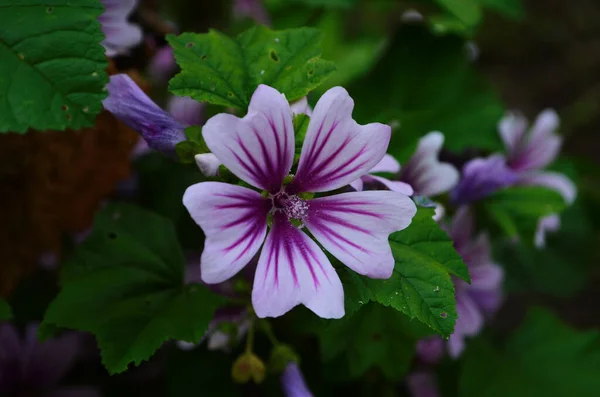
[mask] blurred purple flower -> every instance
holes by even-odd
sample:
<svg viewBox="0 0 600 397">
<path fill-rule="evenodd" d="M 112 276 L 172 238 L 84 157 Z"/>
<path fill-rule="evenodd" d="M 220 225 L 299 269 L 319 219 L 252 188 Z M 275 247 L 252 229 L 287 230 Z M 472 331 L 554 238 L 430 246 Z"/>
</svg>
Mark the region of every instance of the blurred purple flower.
<svg viewBox="0 0 600 397">
<path fill-rule="evenodd" d="M 184 132 L 186 125 L 177 121 L 170 115 L 155 104 L 135 83 L 130 77 L 124 74 L 118 74 L 110 77 L 108 88 L 109 95 L 103 102 L 104 107 L 119 119 L 140 134 L 147 143 L 150 148 L 166 153 L 173 153 L 176 144 L 186 139 Z"/>
<path fill-rule="evenodd" d="M 503 155 L 497 154 L 484 158 L 477 158 L 470 161 L 463 167 L 462 177 L 457 185 L 451 194 L 451 200 L 457 205 L 466 204 L 487 197 L 499 189 L 510 186 L 517 182 L 518 176 L 516 172 L 507 166 L 506 160 Z"/>
<path fill-rule="evenodd" d="M 396 159 L 387 153 L 381 161 L 372 168 L 369 173 L 364 175 L 350 184 L 356 191 L 362 191 L 365 184 L 374 184 L 378 183 L 384 186 L 390 190 L 404 194 L 408 196 L 412 195 L 414 192 L 412 186 L 406 183 L 399 181 L 394 181 L 374 175 L 372 173 L 380 173 L 378 172 L 397 174 L 400 170 L 400 165 Z"/>
<path fill-rule="evenodd" d="M 68 372 L 74 363 L 81 344 L 81 335 L 76 333 L 67 333 L 41 343 L 37 339 L 37 325 L 29 325 L 23 338 L 20 337 L 15 327 L 8 323 L 1 323 L 0 328 L 0 396 L 81 397 L 97 397 L 101 396 L 99 391 L 91 387 L 59 387 L 59 382 Z"/>
<path fill-rule="evenodd" d="M 271 24 L 270 19 L 265 9 L 262 4 L 261 0 L 234 0 L 233 7 L 233 14 L 236 19 L 251 18 L 255 20 L 255 22 L 265 25 L 269 26 Z"/>
<path fill-rule="evenodd" d="M 419 340 L 416 346 L 416 351 L 419 358 L 423 361 L 429 364 L 435 364 L 439 362 L 443 356 L 445 348 L 444 342 L 441 338 L 437 337 L 432 337 L 420 340 Z"/>
<path fill-rule="evenodd" d="M 412 397 L 440 397 L 441 395 L 438 389 L 434 374 L 430 372 L 420 371 L 422 372 L 415 372 L 408 375 L 406 379 L 407 385 L 409 392 Z"/>
<path fill-rule="evenodd" d="M 282 388 L 286 397 L 313 397 L 312 392 L 308 388 L 298 365 L 294 362 L 290 362 L 286 367 L 281 377 L 281 382 Z"/>
<path fill-rule="evenodd" d="M 204 111 L 205 105 L 189 97 L 171 96 L 167 103 L 167 111 L 179 122 L 185 125 L 200 125 L 204 123 Z"/>
<path fill-rule="evenodd" d="M 105 37 L 102 45 L 104 46 L 106 55 L 110 57 L 127 53 L 129 49 L 137 45 L 142 41 L 142 31 L 138 26 L 129 22 L 128 19 L 129 15 L 137 5 L 137 0 L 101 0 L 105 8 L 105 12 L 97 18 L 101 24 Z"/>
<path fill-rule="evenodd" d="M 576 197 L 576 187 L 572 181 L 561 173 L 546 171 L 542 171 L 545 167 L 554 162 L 560 150 L 562 143 L 562 138 L 556 134 L 559 124 L 559 118 L 555 111 L 548 109 L 541 112 L 532 126 L 528 131 L 528 123 L 525 117 L 516 113 L 509 113 L 499 122 L 498 129 L 506 148 L 508 166 L 517 173 L 518 177 L 516 183 L 520 185 L 526 185 L 543 186 L 556 191 L 562 195 L 567 204 L 572 204 Z M 561 222 L 555 214 L 540 220 L 536 234 L 535 241 L 536 246 L 541 247 L 545 245 L 545 231 L 558 231 Z"/>
</svg>

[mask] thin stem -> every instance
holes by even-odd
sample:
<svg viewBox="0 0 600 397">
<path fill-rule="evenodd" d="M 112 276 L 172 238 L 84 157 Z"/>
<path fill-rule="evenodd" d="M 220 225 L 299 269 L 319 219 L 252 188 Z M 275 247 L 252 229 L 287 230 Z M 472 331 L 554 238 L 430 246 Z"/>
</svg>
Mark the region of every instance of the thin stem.
<svg viewBox="0 0 600 397">
<path fill-rule="evenodd" d="M 246 341 L 246 353 L 252 353 L 253 349 L 254 338 L 255 330 L 255 323 L 254 318 L 249 321 L 251 321 L 250 326 L 248 331 L 248 335 Z"/>
<path fill-rule="evenodd" d="M 272 330 L 271 324 L 266 320 L 261 320 L 262 328 L 263 331 L 266 335 L 271 343 L 275 346 L 279 345 L 279 343 Z"/>
</svg>

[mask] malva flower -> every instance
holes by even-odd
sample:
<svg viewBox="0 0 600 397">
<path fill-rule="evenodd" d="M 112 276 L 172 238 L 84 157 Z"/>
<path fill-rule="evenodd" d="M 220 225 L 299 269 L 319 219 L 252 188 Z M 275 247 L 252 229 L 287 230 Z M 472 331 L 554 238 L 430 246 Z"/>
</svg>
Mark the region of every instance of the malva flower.
<svg viewBox="0 0 600 397">
<path fill-rule="evenodd" d="M 105 7 L 105 12 L 100 15 L 98 19 L 105 35 L 105 38 L 102 43 L 107 56 L 112 57 L 118 55 L 127 53 L 129 49 L 139 44 L 142 39 L 142 32 L 139 26 L 131 23 L 127 20 L 130 14 L 137 5 L 137 0 L 100 0 Z"/>
<path fill-rule="evenodd" d="M 539 114 L 532 127 L 527 132 L 528 126 L 527 119 L 518 113 L 509 113 L 500 121 L 498 128 L 507 152 L 507 164 L 517 175 L 516 185 L 525 185 L 543 186 L 558 192 L 569 205 L 573 203 L 576 197 L 576 187 L 570 179 L 561 173 L 542 170 L 556 160 L 562 144 L 562 138 L 556 134 L 559 124 L 558 114 L 550 109 L 546 109 Z M 545 245 L 545 232 L 559 230 L 560 220 L 557 215 L 551 214 L 539 221 L 535 241 L 536 246 L 540 247 Z"/>
<path fill-rule="evenodd" d="M 325 318 L 341 318 L 344 314 L 343 289 L 340 279 L 324 252 L 304 231 L 308 231 L 331 254 L 356 272 L 374 278 L 389 278 L 393 272 L 394 261 L 388 239 L 390 233 L 407 228 L 416 212 L 416 205 L 405 195 L 390 191 L 351 192 L 309 199 L 310 193 L 328 192 L 344 187 L 364 174 L 384 157 L 390 138 L 390 126 L 376 123 L 361 126 L 352 119 L 353 101 L 342 87 L 329 89 L 319 100 L 310 119 L 296 173 L 290 176 L 294 158 L 294 132 L 290 105 L 282 94 L 267 85 L 260 85 L 252 96 L 247 115 L 242 119 L 230 114 L 219 114 L 209 119 L 203 128 L 203 137 L 208 147 L 229 170 L 243 181 L 259 189 L 262 193 L 241 186 L 215 182 L 203 182 L 190 186 L 184 194 L 183 203 L 196 223 L 202 228 L 206 237 L 201 258 L 202 280 L 207 283 L 218 283 L 233 277 L 256 255 L 264 242 L 254 277 L 252 300 L 255 312 L 259 317 L 280 316 L 299 304 L 303 304 L 318 315 Z"/>
<path fill-rule="evenodd" d="M 11 396 L 84 397 L 100 397 L 101 393 L 97 389 L 87 386 L 60 386 L 60 382 L 73 366 L 77 357 L 81 343 L 81 334 L 69 332 L 41 343 L 37 338 L 38 325 L 32 324 L 26 328 L 24 336 L 21 338 L 15 326 L 9 323 L 1 323 L 0 328 L 0 396 Z"/>
<path fill-rule="evenodd" d="M 503 269 L 492 261 L 490 243 L 487 234 L 481 233 L 475 236 L 475 224 L 471 209 L 465 205 L 457 210 L 450 227 L 449 234 L 453 241 L 455 248 L 463 259 L 469 270 L 471 277 L 471 285 L 453 276 L 456 294 L 456 308 L 458 316 L 453 333 L 447 343 L 449 355 L 453 358 L 457 358 L 463 351 L 466 337 L 475 336 L 482 330 L 486 316 L 492 315 L 499 307 L 502 301 Z M 440 338 L 435 337 L 418 342 L 417 347 L 417 352 L 423 361 L 430 362 L 440 358 L 443 345 Z"/>
<path fill-rule="evenodd" d="M 281 378 L 281 382 L 282 388 L 286 397 L 313 397 L 312 393 L 307 386 L 303 376 L 297 363 L 293 362 L 288 363 L 283 372 Z"/>
</svg>

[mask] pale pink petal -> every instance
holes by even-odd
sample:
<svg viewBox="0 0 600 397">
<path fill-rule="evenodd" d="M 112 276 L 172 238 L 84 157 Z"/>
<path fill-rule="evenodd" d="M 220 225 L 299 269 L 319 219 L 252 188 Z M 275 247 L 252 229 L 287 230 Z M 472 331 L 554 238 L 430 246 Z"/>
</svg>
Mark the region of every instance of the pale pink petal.
<svg viewBox="0 0 600 397">
<path fill-rule="evenodd" d="M 216 176 L 218 172 L 221 163 L 215 155 L 211 153 L 204 153 L 202 154 L 197 154 L 194 158 L 197 165 L 202 174 L 206 176 Z"/>
<path fill-rule="evenodd" d="M 294 115 L 300 114 L 304 114 L 310 116 L 312 115 L 312 110 L 309 104 L 308 103 L 307 97 L 306 96 L 290 104 L 290 107 Z"/>
<path fill-rule="evenodd" d="M 525 185 L 543 186 L 556 191 L 562 195 L 567 204 L 572 204 L 575 200 L 577 192 L 575 184 L 567 177 L 563 174 L 556 172 L 544 171 L 546 172 L 532 172 L 521 175 L 518 184 Z"/>
<path fill-rule="evenodd" d="M 171 96 L 168 101 L 167 106 L 167 111 L 178 121 L 186 125 L 199 125 L 203 124 L 204 118 L 204 112 L 205 104 L 197 101 L 189 97 Z"/>
<path fill-rule="evenodd" d="M 459 207 L 452 219 L 452 223 L 450 229 L 450 236 L 454 242 L 455 247 L 457 248 L 466 246 L 470 241 L 475 231 L 475 222 L 474 215 L 470 207 L 464 204 L 463 206 Z"/>
<path fill-rule="evenodd" d="M 394 174 L 399 172 L 401 168 L 400 164 L 392 155 L 386 154 L 379 163 L 378 163 L 368 172 L 373 173 L 383 172 L 386 173 L 394 173 Z"/>
<path fill-rule="evenodd" d="M 435 203 L 435 207 L 433 219 L 437 222 L 440 222 L 444 217 L 446 213 L 445 207 L 440 203 L 436 202 Z"/>
<path fill-rule="evenodd" d="M 385 178 L 372 175 L 366 175 L 362 177 L 362 181 L 366 183 L 373 182 L 377 182 L 383 185 L 389 189 L 389 190 L 397 192 L 409 196 L 413 195 L 414 192 L 412 186 L 404 182 L 400 181 L 393 181 Z"/>
<path fill-rule="evenodd" d="M 183 203 L 196 223 L 202 228 L 206 237 L 204 244 L 204 250 L 201 257 L 201 275 L 204 282 L 212 284 L 225 281 L 240 271 L 258 251 L 264 240 L 266 233 L 267 225 L 266 221 L 269 208 L 268 203 L 259 193 L 240 186 L 216 182 L 202 182 L 189 187 L 184 194 Z"/>
<path fill-rule="evenodd" d="M 416 206 L 408 196 L 399 193 L 390 191 L 366 191 L 346 193 L 310 200 L 309 214 L 305 222 L 307 228 L 319 242 L 332 254 L 343 263 L 358 273 L 375 278 L 387 278 L 391 276 L 394 266 L 394 260 L 388 240 L 389 234 L 407 227 L 411 222 L 416 212 Z"/>
<path fill-rule="evenodd" d="M 484 319 L 480 310 L 468 295 L 464 294 L 457 294 L 456 302 L 456 307 L 458 318 L 455 325 L 455 329 L 453 334 L 450 338 L 448 344 L 449 356 L 456 359 L 461 354 L 464 349 L 464 338 L 467 336 L 474 336 L 480 332 L 484 323 Z"/>
<path fill-rule="evenodd" d="M 244 118 L 239 118 L 230 114 L 221 113 L 208 120 L 202 130 L 203 136 L 208 147 L 229 170 L 241 179 L 253 186 L 275 193 L 280 190 L 283 180 L 289 173 L 294 159 L 294 132 L 292 122 L 292 115 L 289 105 L 284 96 L 274 89 L 265 85 L 260 85 L 253 94 L 247 114 Z"/>
<path fill-rule="evenodd" d="M 498 129 L 501 137 L 504 143 L 509 157 L 510 157 L 514 154 L 521 143 L 527 130 L 528 123 L 526 118 L 522 114 L 514 112 L 508 112 L 500 121 L 498 124 Z"/>
<path fill-rule="evenodd" d="M 546 243 L 545 237 L 547 232 L 555 232 L 559 230 L 561 222 L 560 217 L 556 214 L 552 214 L 547 216 L 540 219 L 538 223 L 534 239 L 534 243 L 537 248 L 541 248 L 545 247 Z"/>
<path fill-rule="evenodd" d="M 453 165 L 439 162 L 438 156 L 444 141 L 444 135 L 437 131 L 432 132 L 421 138 L 416 152 L 407 163 L 403 166 L 400 176 L 401 180 L 410 184 L 417 194 L 425 196 L 434 196 L 450 190 L 458 183 L 459 177 L 459 173 Z"/>
<path fill-rule="evenodd" d="M 361 177 L 350 183 L 350 185 L 354 190 L 358 191 L 362 191 L 364 187 L 363 178 L 365 177 Z"/>
<path fill-rule="evenodd" d="M 274 214 L 272 227 L 261 253 L 254 280 L 252 295 L 253 306 L 258 317 L 276 317 L 284 314 L 299 304 L 303 304 L 319 316 L 325 318 L 341 318 L 344 314 L 344 294 L 340 279 L 324 253 L 315 242 L 299 229 L 292 225 L 281 211 Z"/>
<path fill-rule="evenodd" d="M 558 116 L 556 112 L 552 109 L 546 109 L 540 113 L 536 119 L 531 129 L 530 136 L 530 143 L 536 143 L 541 142 L 549 138 L 553 137 L 558 129 L 560 121 Z"/>
<path fill-rule="evenodd" d="M 346 90 L 340 87 L 334 87 L 326 92 L 319 100 L 313 112 L 303 145 L 297 173 L 292 183 L 288 188 L 293 192 L 323 192 L 333 190 L 349 184 L 365 174 L 375 166 L 384 156 L 390 140 L 391 130 L 389 126 L 377 123 L 361 126 L 352 119 L 353 102 Z"/>
<path fill-rule="evenodd" d="M 477 266 L 473 266 L 469 268 L 469 272 L 471 279 L 470 290 L 492 290 L 501 288 L 504 277 L 503 269 L 499 266 L 493 263 L 488 263 Z"/>
</svg>

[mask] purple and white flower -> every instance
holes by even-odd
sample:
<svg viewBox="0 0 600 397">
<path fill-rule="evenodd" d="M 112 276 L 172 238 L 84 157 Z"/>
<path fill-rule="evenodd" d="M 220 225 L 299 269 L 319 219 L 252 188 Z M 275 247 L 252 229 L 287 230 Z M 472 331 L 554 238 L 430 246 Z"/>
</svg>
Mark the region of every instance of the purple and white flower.
<svg viewBox="0 0 600 397">
<path fill-rule="evenodd" d="M 350 185 L 357 191 L 363 190 L 364 183 L 379 183 L 394 191 L 409 195 L 415 194 L 425 196 L 433 196 L 441 194 L 450 190 L 458 183 L 459 174 L 455 167 L 450 164 L 440 162 L 438 157 L 444 141 L 444 137 L 442 133 L 435 131 L 429 133 L 419 140 L 417 150 L 405 165 L 401 167 L 397 160 L 388 154 L 366 175 L 355 181 Z M 371 174 L 380 172 L 399 174 L 399 181 L 393 181 Z"/>
<path fill-rule="evenodd" d="M 507 151 L 507 165 L 517 173 L 517 179 L 516 184 L 525 185 L 543 186 L 556 191 L 561 194 L 568 205 L 572 204 L 576 197 L 576 186 L 569 178 L 559 172 L 543 171 L 543 169 L 555 161 L 562 144 L 562 138 L 556 134 L 559 124 L 558 115 L 550 108 L 540 113 L 533 125 L 528 131 L 528 123 L 526 118 L 519 114 L 509 113 L 499 122 L 498 129 Z M 555 213 L 539 220 L 538 228 L 535 239 L 536 246 L 541 247 L 545 245 L 545 231 L 557 231 L 560 226 L 560 220 Z"/>
<path fill-rule="evenodd" d="M 21 338 L 16 328 L 9 323 L 1 323 L 0 328 L 0 395 L 5 396 L 38 395 L 52 397 L 101 397 L 100 392 L 94 388 L 85 386 L 78 386 L 68 387 L 60 386 L 60 382 L 74 364 L 78 354 L 81 343 L 81 334 L 67 333 L 40 343 L 37 338 L 37 325 L 29 325 L 25 331 L 25 335 Z"/>
<path fill-rule="evenodd" d="M 110 77 L 110 81 L 108 85 L 108 96 L 103 102 L 103 106 L 116 117 L 131 128 L 138 132 L 147 143 L 150 148 L 166 153 L 173 153 L 176 144 L 186 139 L 184 132 L 187 125 L 181 123 L 153 102 L 137 85 L 130 77 L 124 74 L 118 74 Z"/>
<path fill-rule="evenodd" d="M 100 15 L 98 19 L 105 35 L 105 38 L 102 44 L 104 46 L 106 55 L 110 57 L 122 54 L 126 54 L 130 49 L 139 44 L 142 40 L 142 31 L 138 26 L 129 22 L 128 17 L 135 8 L 137 4 L 137 0 L 101 0 L 105 8 L 105 12 Z"/>
<path fill-rule="evenodd" d="M 260 85 L 252 96 L 247 115 L 242 119 L 230 114 L 219 114 L 208 120 L 203 129 L 204 139 L 208 147 L 231 172 L 248 184 L 262 190 L 262 194 L 246 187 L 216 182 L 203 182 L 189 187 L 183 197 L 184 204 L 193 218 L 206 234 L 204 250 L 201 258 L 202 278 L 205 283 L 218 283 L 233 277 L 255 256 L 264 243 L 255 274 L 251 301 L 258 317 L 280 316 L 299 304 L 303 304 L 318 315 L 327 318 L 341 318 L 344 314 L 343 289 L 339 277 L 323 251 L 302 229 L 308 230 L 333 256 L 358 273 L 375 278 L 389 278 L 393 272 L 394 260 L 387 238 L 390 233 L 407 228 L 416 212 L 415 204 L 406 195 L 389 191 L 353 192 L 307 199 L 306 192 L 328 192 L 345 186 L 363 175 L 383 158 L 390 139 L 390 127 L 376 122 L 362 127 L 352 119 L 353 101 L 344 88 L 336 87 L 326 92 L 317 103 L 307 130 L 295 176 L 290 174 L 294 160 L 294 133 L 290 106 L 284 96 L 271 87 Z"/>
<path fill-rule="evenodd" d="M 458 316 L 453 333 L 447 343 L 448 353 L 453 358 L 458 358 L 464 349 L 465 338 L 477 335 L 482 330 L 486 316 L 492 315 L 499 307 L 502 301 L 503 269 L 492 261 L 490 244 L 488 236 L 484 233 L 474 236 L 475 230 L 475 225 L 472 212 L 468 207 L 464 206 L 458 209 L 452 221 L 449 232 L 455 247 L 463 259 L 469 270 L 471 277 L 471 285 L 457 278 L 453 278 L 456 293 L 456 307 Z M 435 337 L 421 341 L 417 345 L 417 352 L 423 361 L 432 362 L 441 357 L 442 344 L 434 340 L 439 338 Z"/>
<path fill-rule="evenodd" d="M 290 362 L 286 367 L 281 377 L 281 382 L 282 388 L 286 397 L 313 397 L 312 393 L 309 389 L 299 368 L 298 364 L 294 362 Z"/>
</svg>

